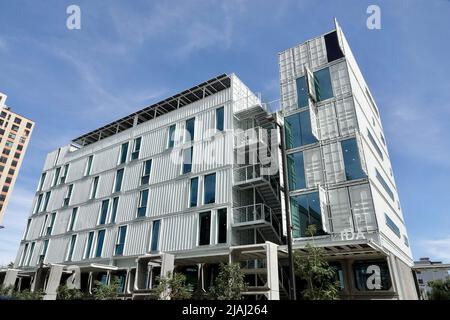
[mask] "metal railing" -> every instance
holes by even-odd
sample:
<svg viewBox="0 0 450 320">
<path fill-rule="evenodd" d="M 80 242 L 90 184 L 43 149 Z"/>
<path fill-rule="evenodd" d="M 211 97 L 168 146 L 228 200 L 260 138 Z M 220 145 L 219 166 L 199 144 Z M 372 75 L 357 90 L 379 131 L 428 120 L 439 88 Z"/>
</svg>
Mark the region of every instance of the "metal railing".
<svg viewBox="0 0 450 320">
<path fill-rule="evenodd" d="M 278 218 L 274 214 L 271 208 L 266 205 L 262 203 L 258 203 L 260 204 L 256 204 L 235 208 L 233 208 L 233 221 L 235 225 L 244 224 L 249 224 L 254 221 L 255 223 L 264 221 L 269 223 L 277 234 L 279 237 L 281 234 L 281 224 Z"/>
<path fill-rule="evenodd" d="M 234 147 L 237 148 L 258 144 L 262 144 L 266 146 L 270 143 L 270 132 L 266 129 L 259 127 L 255 127 L 243 130 L 238 130 L 234 135 Z"/>
<path fill-rule="evenodd" d="M 262 175 L 261 174 L 261 169 L 262 165 L 260 164 L 251 164 L 253 165 L 242 166 L 244 167 L 239 167 L 234 169 L 234 182 L 236 183 L 243 182 L 259 178 L 266 178 L 266 176 Z"/>
</svg>

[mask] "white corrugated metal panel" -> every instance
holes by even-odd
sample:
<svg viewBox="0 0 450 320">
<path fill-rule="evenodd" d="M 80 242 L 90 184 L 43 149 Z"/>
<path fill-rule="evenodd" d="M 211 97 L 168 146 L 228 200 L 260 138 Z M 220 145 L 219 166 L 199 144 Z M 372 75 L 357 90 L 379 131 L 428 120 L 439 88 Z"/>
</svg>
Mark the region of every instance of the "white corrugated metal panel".
<svg viewBox="0 0 450 320">
<path fill-rule="evenodd" d="M 16 268 L 20 264 L 24 249 L 25 245 L 26 244 L 21 244 L 19 247 L 17 254 L 14 261 L 14 265 Z M 28 244 L 27 254 L 29 253 L 30 247 L 31 244 Z"/>
<path fill-rule="evenodd" d="M 153 156 L 164 151 L 166 146 L 167 140 L 166 133 L 168 129 L 165 128 L 144 134 L 142 137 L 142 141 L 140 153 L 140 158 L 145 158 Z"/>
<path fill-rule="evenodd" d="M 40 215 L 40 216 L 33 217 L 32 220 L 28 233 L 26 240 L 30 240 L 35 239 L 39 237 L 45 217 L 44 215 Z"/>
<path fill-rule="evenodd" d="M 119 223 L 132 220 L 136 217 L 139 197 L 139 192 L 135 192 L 131 193 L 125 194 L 121 196 L 120 195 L 117 214 L 116 218 L 116 222 Z"/>
<path fill-rule="evenodd" d="M 184 180 L 173 181 L 169 183 L 150 188 L 147 215 L 153 217 L 173 212 L 179 212 L 183 210 L 187 207 L 188 203 L 190 180 L 188 179 L 182 179 Z"/>
<path fill-rule="evenodd" d="M 95 227 L 97 225 L 98 217 L 100 211 L 101 205 L 101 201 L 96 201 L 80 207 L 77 214 L 78 216 L 75 225 L 74 230 L 82 230 Z"/>
<path fill-rule="evenodd" d="M 32 254 L 29 265 L 32 266 L 33 266 L 37 265 L 40 253 L 41 253 L 43 242 L 44 241 L 40 240 L 35 242 L 35 246 L 33 251 Z"/>
<path fill-rule="evenodd" d="M 230 144 L 226 145 L 227 139 L 231 139 L 225 135 L 219 135 L 215 139 L 208 141 L 204 141 L 195 145 L 194 147 L 193 162 L 193 172 L 197 173 L 205 171 L 214 170 L 215 168 L 222 167 L 227 164 L 232 164 L 232 162 L 225 162 L 230 158 L 226 157 L 231 153 L 231 149 L 226 150 L 225 148 L 226 146 L 230 147 Z"/>
<path fill-rule="evenodd" d="M 350 92 L 351 92 L 350 80 L 348 75 L 346 62 L 341 62 L 330 67 L 330 73 L 331 77 L 334 96 L 338 98 Z"/>
<path fill-rule="evenodd" d="M 325 165 L 326 179 L 328 184 L 340 182 L 345 181 L 345 174 L 343 158 L 342 152 L 341 148 L 340 143 L 334 143 L 323 146 L 323 150 Z"/>
<path fill-rule="evenodd" d="M 70 144 L 65 146 L 61 147 L 59 153 L 58 158 L 57 156 L 56 166 L 59 166 L 65 163 L 66 161 L 66 159 L 65 158 L 71 148 Z"/>
<path fill-rule="evenodd" d="M 323 170 L 321 164 L 322 162 L 320 150 L 318 147 L 313 149 L 306 150 L 303 152 L 304 160 L 304 165 L 306 182 L 307 188 L 313 188 L 323 183 L 323 179 L 322 174 Z"/>
<path fill-rule="evenodd" d="M 68 186 L 57 187 L 59 188 L 53 190 L 51 194 L 51 198 L 48 204 L 48 211 L 54 211 L 59 209 L 62 207 L 64 198 L 66 194 Z"/>
<path fill-rule="evenodd" d="M 181 165 L 182 161 L 180 149 L 175 149 L 170 152 L 164 153 L 152 159 L 152 167 L 151 184 L 158 183 L 174 179 L 180 175 Z"/>
<path fill-rule="evenodd" d="M 152 221 L 144 221 L 128 225 L 127 230 L 126 243 L 124 251 L 124 255 L 139 255 L 143 254 L 148 251 L 148 247 L 149 243 L 151 226 L 152 226 Z"/>
<path fill-rule="evenodd" d="M 289 82 L 296 78 L 294 63 L 293 50 L 289 49 L 279 54 L 279 58 L 280 78 L 280 83 L 283 84 L 287 82 Z"/>
<path fill-rule="evenodd" d="M 73 205 L 77 205 L 83 203 L 88 199 L 90 191 L 92 180 L 93 179 L 87 178 L 89 179 L 84 179 L 80 181 L 75 182 L 74 185 L 72 194 L 71 201 L 70 203 Z"/>
<path fill-rule="evenodd" d="M 292 109 L 297 107 L 297 93 L 296 84 L 295 80 L 284 83 L 284 84 L 281 85 L 281 100 L 284 111 L 288 111 Z"/>
<path fill-rule="evenodd" d="M 337 116 L 339 124 L 341 135 L 348 135 L 354 132 L 357 128 L 355 108 L 354 107 L 354 102 L 352 96 L 344 99 L 338 99 L 336 102 L 336 106 Z"/>
<path fill-rule="evenodd" d="M 143 163 L 144 162 L 140 161 L 139 162 L 135 161 L 135 162 L 129 164 L 126 168 L 124 174 L 122 185 L 122 191 L 127 191 L 138 188 L 140 186 L 141 178 L 143 170 Z"/>
<path fill-rule="evenodd" d="M 353 223 L 349 199 L 349 194 L 347 188 L 339 188 L 341 189 L 329 190 L 329 197 L 330 203 L 332 224 L 334 233 L 339 233 L 342 231 L 348 231 L 348 229 L 353 230 Z"/>
<path fill-rule="evenodd" d="M 309 41 L 308 42 L 311 61 L 311 67 L 314 68 L 323 65 L 327 63 L 327 56 L 325 42 L 324 37 L 320 37 L 316 38 Z"/>
<path fill-rule="evenodd" d="M 329 103 L 325 105 L 318 108 L 318 114 L 320 134 L 320 140 L 324 140 L 336 137 L 339 135 L 336 114 L 335 110 L 334 103 Z"/>
<path fill-rule="evenodd" d="M 46 255 L 45 262 L 48 263 L 57 263 L 62 262 L 65 260 L 65 256 L 67 249 L 68 244 L 70 240 L 70 236 L 64 236 L 66 237 L 62 237 L 52 238 L 49 242 Z"/>
<path fill-rule="evenodd" d="M 87 242 L 88 232 L 85 232 L 77 234 L 77 238 L 72 257 L 72 261 L 81 261 L 84 257 L 84 252 L 87 245 Z"/>
<path fill-rule="evenodd" d="M 76 160 L 70 163 L 69 170 L 66 179 L 66 183 L 69 183 L 82 178 L 84 174 L 85 169 L 87 162 L 87 158 L 81 158 L 83 159 Z"/>
<path fill-rule="evenodd" d="M 187 250 L 195 248 L 196 242 L 197 218 L 197 214 L 187 214 L 181 215 L 173 216 L 163 219 L 161 226 L 161 230 L 160 251 L 168 251 Z"/>
<path fill-rule="evenodd" d="M 42 190 L 45 191 L 51 188 L 55 173 L 55 169 L 53 169 L 46 172 L 46 176 L 43 185 Z"/>
<path fill-rule="evenodd" d="M 92 173 L 93 175 L 97 174 L 106 170 L 109 170 L 113 168 L 117 165 L 120 149 L 120 145 L 109 149 L 104 150 L 95 154 L 93 161 L 92 168 Z"/>
<path fill-rule="evenodd" d="M 309 65 L 309 54 L 308 45 L 309 44 L 306 43 L 295 46 L 293 49 L 294 55 L 294 62 L 296 74 L 295 73 L 295 78 L 297 78 L 303 75 L 304 71 L 304 65 L 307 64 Z"/>
<path fill-rule="evenodd" d="M 113 256 L 114 254 L 115 245 L 117 237 L 118 227 L 113 227 L 115 228 L 110 228 L 106 229 L 106 233 L 102 252 L 102 257 L 106 257 L 109 258 Z"/>
<path fill-rule="evenodd" d="M 108 171 L 110 172 L 102 173 L 100 176 L 98 184 L 97 197 L 98 198 L 100 198 L 108 196 L 112 193 L 115 180 L 116 172 L 117 171 Z M 124 171 L 124 179 L 126 178 L 127 174 L 127 167 Z"/>
<path fill-rule="evenodd" d="M 54 167 L 56 160 L 57 157 L 59 152 L 59 149 L 53 151 L 49 153 L 48 153 L 46 158 L 43 170 L 44 171 L 48 170 Z"/>
<path fill-rule="evenodd" d="M 56 235 L 64 233 L 67 231 L 68 224 L 71 216 L 72 210 L 73 209 L 66 209 L 57 212 L 55 221 L 54 226 L 52 231 L 52 235 Z"/>
<path fill-rule="evenodd" d="M 223 169 L 225 170 L 221 170 L 216 173 L 216 203 L 218 204 L 222 204 L 226 203 L 231 202 L 232 186 L 231 187 L 232 181 L 232 169 Z"/>
<path fill-rule="evenodd" d="M 377 227 L 374 208 L 371 194 L 369 184 L 365 184 L 363 185 L 354 186 L 349 188 L 352 209 L 355 220 L 356 226 L 357 231 L 369 231 L 376 230 Z"/>
</svg>

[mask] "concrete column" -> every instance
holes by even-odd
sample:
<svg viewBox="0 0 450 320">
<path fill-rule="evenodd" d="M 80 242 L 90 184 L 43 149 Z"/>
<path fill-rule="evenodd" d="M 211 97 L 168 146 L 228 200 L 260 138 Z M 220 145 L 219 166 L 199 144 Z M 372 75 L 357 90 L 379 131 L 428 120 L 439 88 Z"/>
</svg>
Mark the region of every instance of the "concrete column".
<svg viewBox="0 0 450 320">
<path fill-rule="evenodd" d="M 266 246 L 267 268 L 267 282 L 269 289 L 268 296 L 267 294 L 269 300 L 280 300 L 279 288 L 278 255 L 277 245 L 271 242 L 266 242 Z"/>
<path fill-rule="evenodd" d="M 3 286 L 6 287 L 10 286 L 14 286 L 19 270 L 15 269 L 8 269 L 6 273 L 5 278 L 3 282 Z"/>
<path fill-rule="evenodd" d="M 69 289 L 80 289 L 81 287 L 81 272 L 80 267 L 79 267 L 75 265 L 71 265 L 73 266 L 68 266 L 66 269 L 67 271 L 72 272 L 72 275 L 67 279 L 66 284 Z"/>
<path fill-rule="evenodd" d="M 51 267 L 49 276 L 45 290 L 44 300 L 56 300 L 57 292 L 61 279 L 62 274 L 64 267 L 63 265 L 52 265 Z"/>
</svg>

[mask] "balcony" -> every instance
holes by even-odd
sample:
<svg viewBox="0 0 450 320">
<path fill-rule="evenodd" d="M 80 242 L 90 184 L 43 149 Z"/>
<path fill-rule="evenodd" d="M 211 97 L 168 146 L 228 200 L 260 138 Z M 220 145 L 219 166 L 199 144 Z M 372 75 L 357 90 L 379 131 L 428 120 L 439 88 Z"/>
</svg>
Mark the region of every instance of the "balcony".
<svg viewBox="0 0 450 320">
<path fill-rule="evenodd" d="M 278 237 L 281 235 L 281 224 L 279 220 L 274 213 L 272 209 L 263 203 L 233 208 L 233 227 L 241 227 L 241 228 L 258 226 L 263 227 L 270 227 L 273 231 Z"/>
<path fill-rule="evenodd" d="M 261 127 L 256 127 L 243 130 L 238 130 L 234 135 L 234 149 L 243 148 L 247 146 L 255 148 L 259 146 L 267 148 L 270 146 L 270 130 L 265 129 Z"/>
</svg>

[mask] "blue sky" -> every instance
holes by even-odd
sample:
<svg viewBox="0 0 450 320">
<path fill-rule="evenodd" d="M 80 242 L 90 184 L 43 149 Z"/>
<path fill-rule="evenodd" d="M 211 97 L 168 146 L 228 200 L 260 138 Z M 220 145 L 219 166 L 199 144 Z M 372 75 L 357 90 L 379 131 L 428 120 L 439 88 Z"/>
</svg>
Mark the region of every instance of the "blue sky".
<svg viewBox="0 0 450 320">
<path fill-rule="evenodd" d="M 219 74 L 235 72 L 254 92 L 261 92 L 264 99 L 270 101 L 279 99 L 277 52 L 333 29 L 333 16 L 338 18 L 380 109 L 414 257 L 428 256 L 450 262 L 450 213 L 446 202 L 450 197 L 450 101 L 449 60 L 450 0 L 363 1 L 359 0 L 337 1 L 294 0 L 260 1 L 209 1 L 124 1 L 2 0 L 0 4 L 0 91 L 8 95 L 7 103 L 13 110 L 36 121 L 36 127 L 3 223 L 7 227 L 0 231 L 0 266 L 14 259 L 30 210 L 34 192 L 47 153 L 86 132 Z M 82 29 L 70 31 L 66 28 L 66 7 L 71 4 L 80 5 L 82 15 Z M 369 30 L 366 26 L 368 4 L 380 5 L 382 30 Z"/>
</svg>

